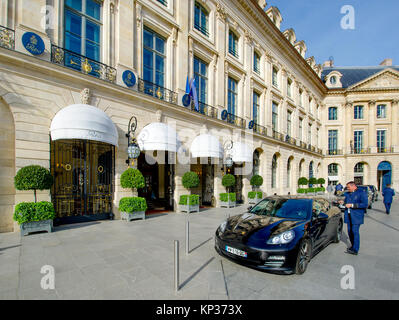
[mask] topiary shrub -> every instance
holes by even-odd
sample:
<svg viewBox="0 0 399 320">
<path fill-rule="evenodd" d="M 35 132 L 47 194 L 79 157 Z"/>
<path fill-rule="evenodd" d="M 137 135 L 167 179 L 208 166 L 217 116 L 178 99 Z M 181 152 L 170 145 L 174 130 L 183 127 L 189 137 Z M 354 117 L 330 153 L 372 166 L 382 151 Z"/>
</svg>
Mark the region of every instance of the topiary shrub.
<svg viewBox="0 0 399 320">
<path fill-rule="evenodd" d="M 263 178 L 259 175 L 256 175 L 252 176 L 252 177 L 250 181 L 251 186 L 254 187 L 259 188 L 263 183 Z"/>
<path fill-rule="evenodd" d="M 187 189 L 195 188 L 199 186 L 200 182 L 199 178 L 197 173 L 193 172 L 190 171 L 185 173 L 182 178 L 182 182 L 183 186 Z"/>
<path fill-rule="evenodd" d="M 305 177 L 300 177 L 298 180 L 298 185 L 300 186 L 304 185 L 308 185 L 308 179 Z"/>
<path fill-rule="evenodd" d="M 297 191 L 298 194 L 305 194 L 306 193 L 306 189 L 302 188 L 298 188 Z"/>
<path fill-rule="evenodd" d="M 37 199 L 36 190 L 43 190 L 50 189 L 53 183 L 53 178 L 48 169 L 45 168 L 38 165 L 32 165 L 21 168 L 14 177 L 14 185 L 17 190 L 34 190 L 34 198 L 36 204 Z"/>
<path fill-rule="evenodd" d="M 321 188 L 324 183 L 325 185 L 325 179 L 324 178 L 321 178 L 317 179 L 317 184 L 321 185 Z"/>
<path fill-rule="evenodd" d="M 14 213 L 13 218 L 16 221 L 20 224 L 31 222 L 49 220 L 53 220 L 55 217 L 55 212 L 53 204 L 50 202 L 44 201 L 39 202 L 23 202 L 16 205 Z"/>
<path fill-rule="evenodd" d="M 222 180 L 222 184 L 226 189 L 228 192 L 229 188 L 230 188 L 234 186 L 236 182 L 235 176 L 231 174 L 227 174 L 223 176 Z"/>
<path fill-rule="evenodd" d="M 221 193 L 220 196 L 220 201 L 225 202 L 229 202 L 227 201 L 234 202 L 236 201 L 236 194 L 234 193 Z"/>
<path fill-rule="evenodd" d="M 249 192 L 248 193 L 248 198 L 251 199 L 255 199 L 256 197 L 258 198 L 262 198 L 262 194 L 263 196 L 262 192 L 258 192 L 253 191 Z"/>
<path fill-rule="evenodd" d="M 310 179 L 309 177 L 308 184 L 309 186 L 313 186 L 313 185 L 317 184 L 317 179 L 313 177 L 311 177 Z"/>
<path fill-rule="evenodd" d="M 141 172 L 137 169 L 133 168 L 129 168 L 123 172 L 120 179 L 122 188 L 140 189 L 141 188 L 145 187 L 145 181 L 143 176 Z"/>
<path fill-rule="evenodd" d="M 145 211 L 147 208 L 147 206 L 145 198 L 139 197 L 125 197 L 120 199 L 119 204 L 119 210 L 122 212 L 130 213 L 131 214 L 135 212 Z"/>
</svg>

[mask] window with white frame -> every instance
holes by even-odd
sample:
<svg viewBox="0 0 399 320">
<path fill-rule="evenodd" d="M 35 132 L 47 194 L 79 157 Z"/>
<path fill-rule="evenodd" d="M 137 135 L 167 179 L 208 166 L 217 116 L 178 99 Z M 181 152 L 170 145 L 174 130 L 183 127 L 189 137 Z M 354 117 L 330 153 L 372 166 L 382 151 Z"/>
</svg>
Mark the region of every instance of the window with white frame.
<svg viewBox="0 0 399 320">
<path fill-rule="evenodd" d="M 229 30 L 229 53 L 235 57 L 237 58 L 239 57 L 238 42 L 239 39 L 237 35 L 231 30 Z"/>
<path fill-rule="evenodd" d="M 279 71 L 277 67 L 273 67 L 272 72 L 272 85 L 276 87 L 277 89 L 278 87 L 278 73 Z"/>
<path fill-rule="evenodd" d="M 364 107 L 361 105 L 356 105 L 354 108 L 354 119 L 363 119 L 364 117 Z"/>
<path fill-rule="evenodd" d="M 382 104 L 381 105 L 377 105 L 377 118 L 380 119 L 386 118 L 386 105 Z"/>
<path fill-rule="evenodd" d="M 206 36 L 209 37 L 209 14 L 207 10 L 198 2 L 196 0 L 194 8 L 194 28 L 196 29 Z"/>
</svg>

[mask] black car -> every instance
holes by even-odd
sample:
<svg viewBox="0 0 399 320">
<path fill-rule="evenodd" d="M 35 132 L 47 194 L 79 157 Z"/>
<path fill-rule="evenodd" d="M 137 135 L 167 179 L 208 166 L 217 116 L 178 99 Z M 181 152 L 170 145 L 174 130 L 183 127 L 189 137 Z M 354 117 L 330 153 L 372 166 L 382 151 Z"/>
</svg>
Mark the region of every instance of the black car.
<svg viewBox="0 0 399 320">
<path fill-rule="evenodd" d="M 323 198 L 311 198 L 274 196 L 265 198 L 253 207 L 248 208 L 248 212 L 230 218 L 221 224 L 216 231 L 215 242 L 215 248 L 218 253 L 241 264 L 260 270 L 281 273 L 295 273 L 300 274 L 304 273 L 311 258 L 331 242 L 339 243 L 341 237 L 343 222 L 341 211 L 336 206 L 331 206 L 329 201 Z"/>
<path fill-rule="evenodd" d="M 373 202 L 378 201 L 378 192 L 377 188 L 373 185 L 367 185 L 367 187 L 371 190 L 372 194 L 372 200 Z"/>
</svg>

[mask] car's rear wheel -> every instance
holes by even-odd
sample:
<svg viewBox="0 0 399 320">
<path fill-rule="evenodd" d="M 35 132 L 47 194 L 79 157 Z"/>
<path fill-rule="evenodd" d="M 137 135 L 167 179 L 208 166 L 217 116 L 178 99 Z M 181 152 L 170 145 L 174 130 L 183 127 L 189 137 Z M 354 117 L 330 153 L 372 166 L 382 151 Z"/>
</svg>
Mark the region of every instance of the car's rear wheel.
<svg viewBox="0 0 399 320">
<path fill-rule="evenodd" d="M 298 274 L 303 274 L 306 270 L 311 258 L 312 247 L 311 242 L 309 239 L 303 239 L 300 244 L 298 252 L 296 264 L 295 269 L 295 273 Z"/>
<path fill-rule="evenodd" d="M 341 239 L 343 227 L 343 223 L 341 219 L 338 224 L 335 236 L 333 242 L 335 243 L 339 243 Z"/>
</svg>

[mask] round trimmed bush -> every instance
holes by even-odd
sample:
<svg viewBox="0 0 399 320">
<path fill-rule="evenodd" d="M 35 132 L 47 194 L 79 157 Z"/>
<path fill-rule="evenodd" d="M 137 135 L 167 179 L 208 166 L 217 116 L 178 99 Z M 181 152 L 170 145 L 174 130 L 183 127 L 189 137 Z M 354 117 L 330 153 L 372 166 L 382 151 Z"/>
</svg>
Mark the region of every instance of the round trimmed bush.
<svg viewBox="0 0 399 320">
<path fill-rule="evenodd" d="M 38 165 L 32 165 L 21 168 L 14 177 L 14 185 L 17 190 L 34 190 L 35 203 L 37 201 L 36 194 L 36 190 L 43 190 L 50 189 L 53 183 L 53 178 L 49 170 L 45 168 Z"/>
<path fill-rule="evenodd" d="M 263 183 L 263 178 L 259 175 L 256 175 L 252 176 L 252 177 L 250 181 L 251 186 L 258 187 L 260 187 Z"/>
<path fill-rule="evenodd" d="M 236 182 L 235 176 L 231 174 L 227 174 L 223 176 L 222 180 L 222 184 L 225 188 L 229 188 L 234 186 Z"/>
<path fill-rule="evenodd" d="M 197 173 L 193 172 L 190 171 L 185 173 L 182 178 L 182 182 L 183 186 L 187 189 L 195 188 L 199 186 L 200 181 Z"/>
<path fill-rule="evenodd" d="M 311 185 L 317 184 L 317 179 L 313 177 L 312 177 L 308 180 L 308 184 Z"/>
<path fill-rule="evenodd" d="M 308 179 L 305 177 L 300 177 L 298 180 L 298 184 L 299 186 L 303 185 L 307 185 L 308 183 Z"/>
<path fill-rule="evenodd" d="M 137 189 L 145 187 L 145 181 L 143 176 L 141 172 L 137 169 L 133 168 L 129 168 L 123 172 L 120 179 L 122 188 L 126 188 Z"/>
<path fill-rule="evenodd" d="M 317 180 L 317 184 L 321 185 L 325 184 L 325 179 L 324 178 L 320 178 L 318 179 Z"/>
</svg>

